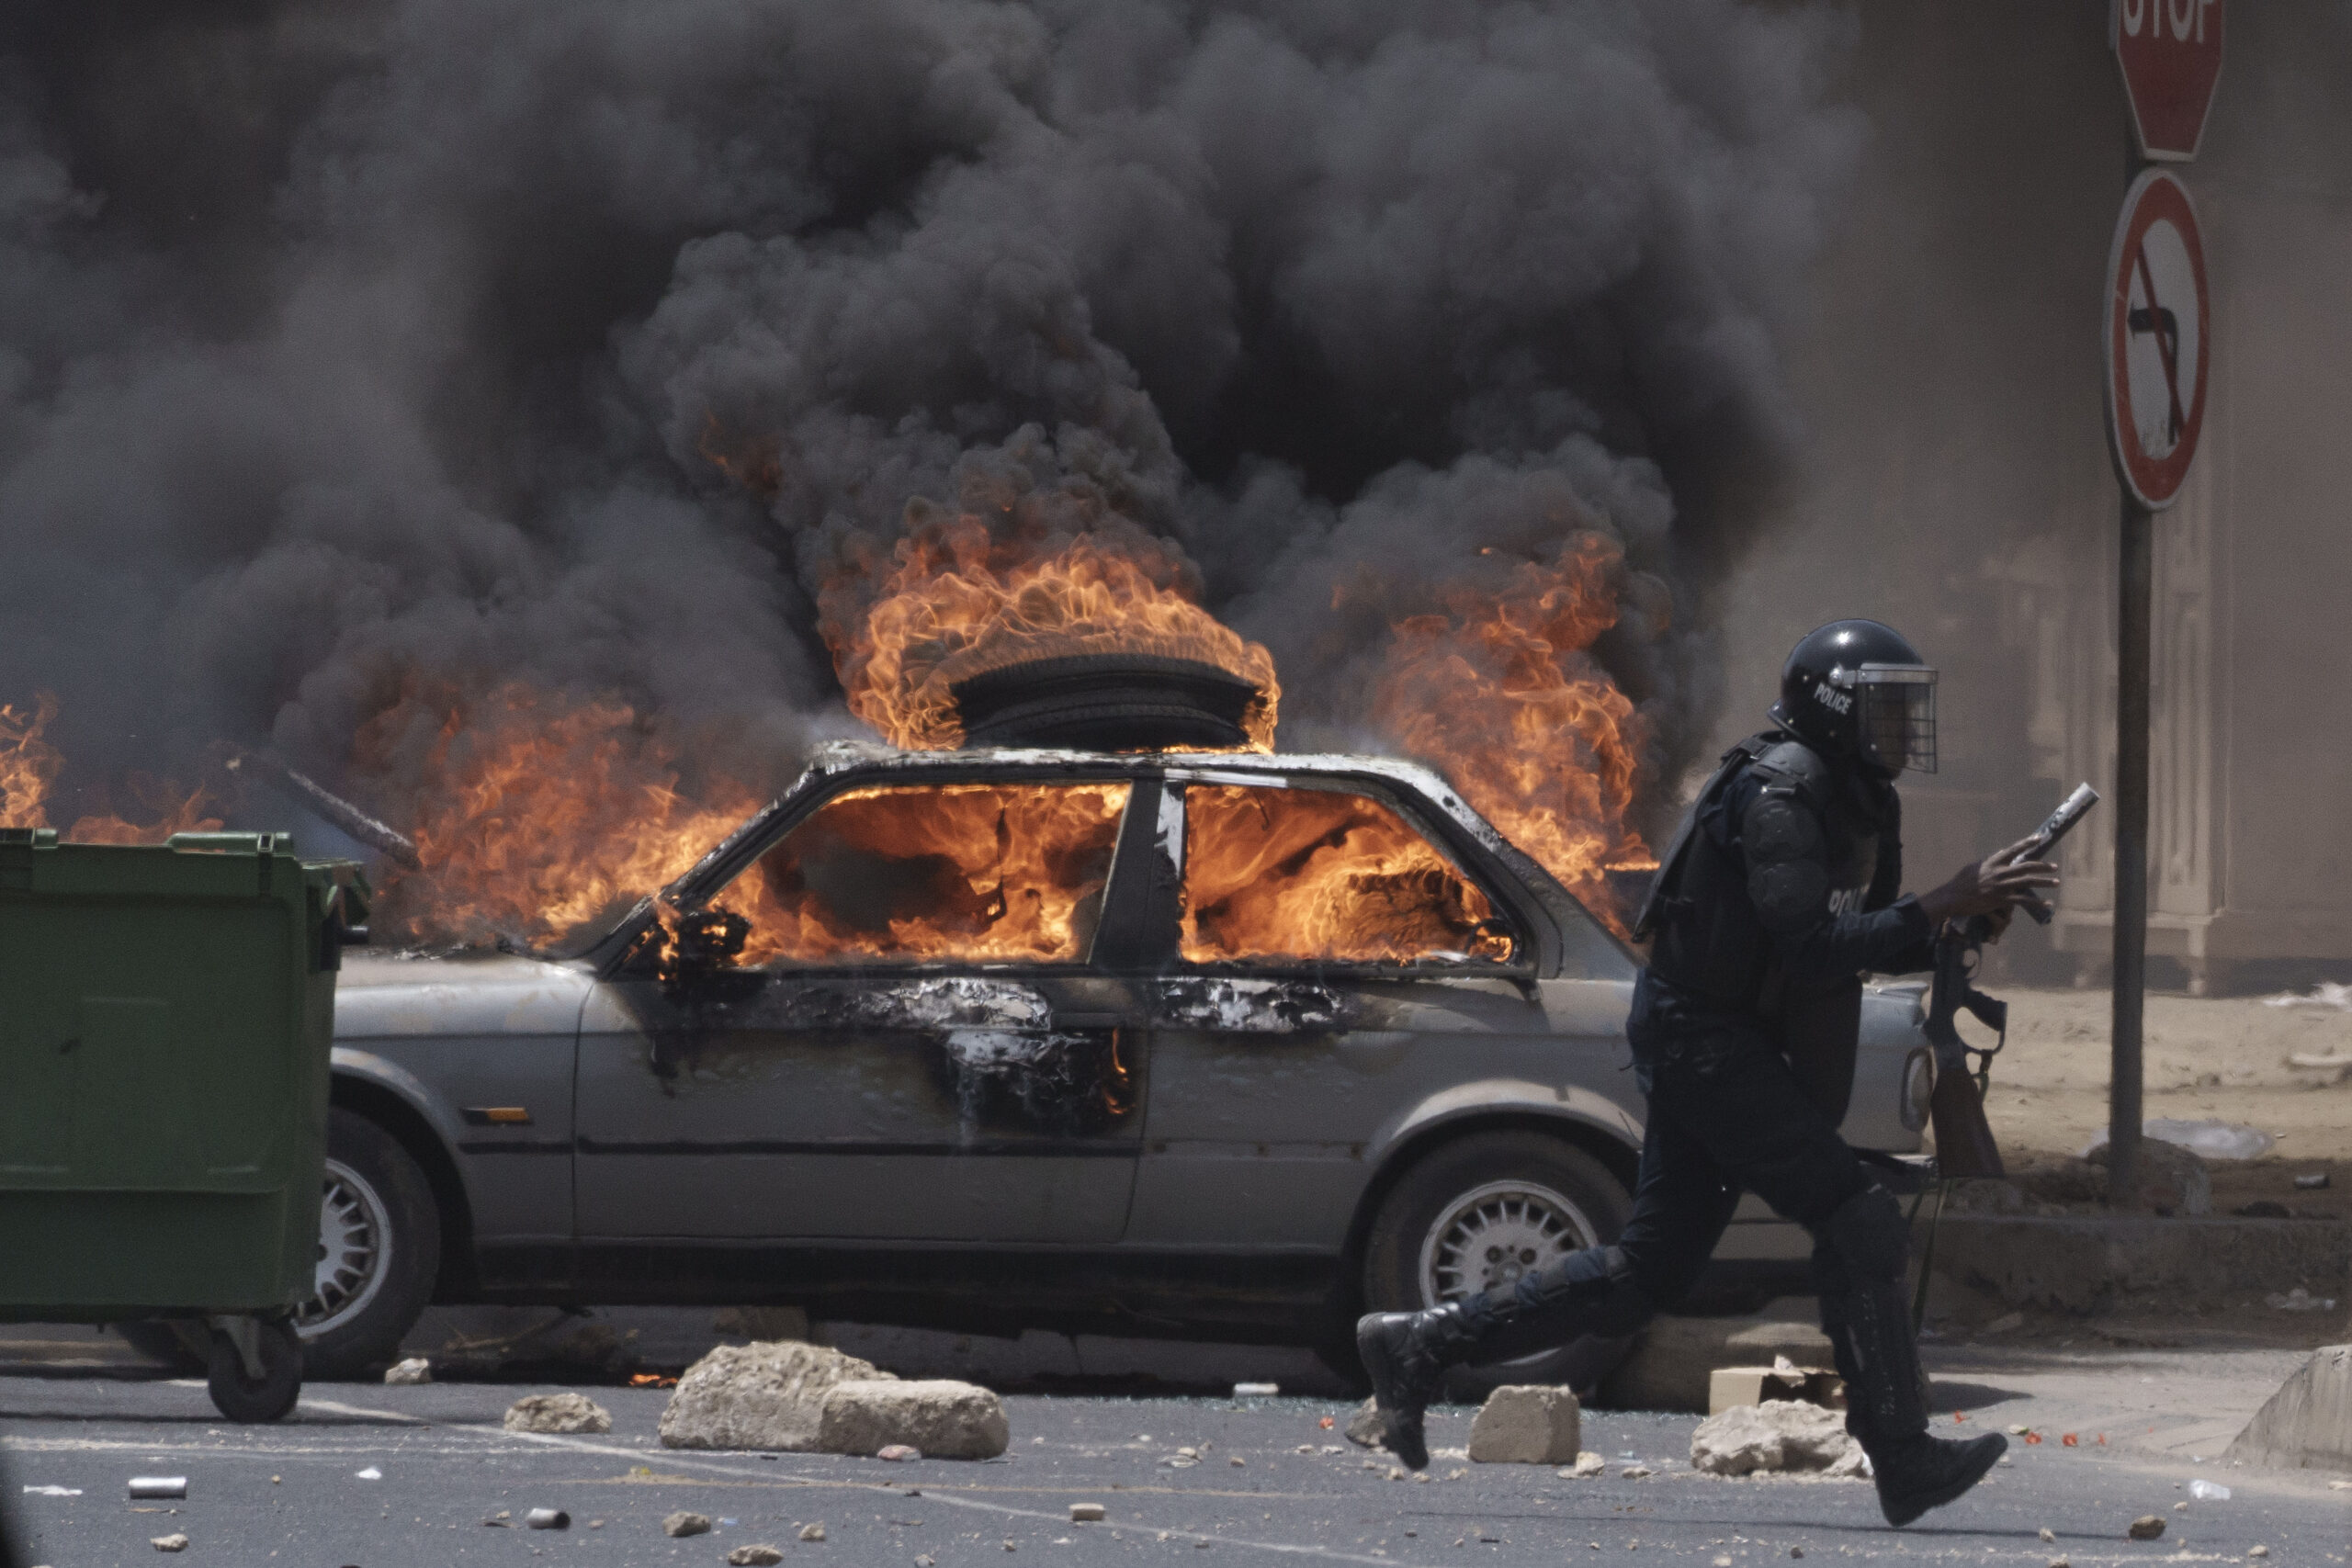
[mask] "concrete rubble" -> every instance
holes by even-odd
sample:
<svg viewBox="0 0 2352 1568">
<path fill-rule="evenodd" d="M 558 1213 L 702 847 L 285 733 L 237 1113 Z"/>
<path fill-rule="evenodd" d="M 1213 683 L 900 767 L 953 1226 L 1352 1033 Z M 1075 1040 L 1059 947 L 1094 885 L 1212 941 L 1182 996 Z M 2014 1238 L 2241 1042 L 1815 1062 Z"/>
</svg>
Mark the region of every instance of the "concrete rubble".
<svg viewBox="0 0 2352 1568">
<path fill-rule="evenodd" d="M 2152 1540 L 2163 1537 L 2166 1528 L 2166 1521 L 2159 1515 L 2145 1515 L 2137 1518 L 2128 1527 L 2127 1533 L 2129 1539 L 2136 1540 Z"/>
<path fill-rule="evenodd" d="M 820 1408 L 816 1447 L 820 1451 L 872 1456 L 887 1446 L 907 1444 L 928 1458 L 984 1459 L 1001 1455 L 1009 1441 L 1009 1427 L 1002 1404 L 992 1392 L 974 1384 L 950 1380 L 903 1381 L 887 1378 L 837 1382 L 825 1395 Z"/>
<path fill-rule="evenodd" d="M 1504 1385 L 1490 1393 L 1472 1423 L 1467 1455 L 1474 1463 L 1573 1464 L 1580 1452 L 1580 1404 L 1572 1392 L 1565 1388 L 1537 1385 Z"/>
<path fill-rule="evenodd" d="M 695 1512 L 680 1510 L 666 1516 L 661 1524 L 664 1535 L 673 1538 L 684 1538 L 708 1533 L 712 1527 L 712 1520 L 707 1516 Z"/>
<path fill-rule="evenodd" d="M 151 1547 L 161 1552 L 175 1553 L 187 1550 L 190 1543 L 190 1538 L 182 1531 L 151 1539 Z"/>
<path fill-rule="evenodd" d="M 825 1347 L 793 1341 L 762 1341 L 740 1347 L 719 1346 L 706 1355 L 685 1371 L 663 1411 L 659 1428 L 663 1446 L 675 1449 L 733 1449 L 797 1452 L 818 1451 L 820 1417 L 826 1395 L 840 1382 L 891 1381 L 891 1375 L 859 1359 Z"/>
<path fill-rule="evenodd" d="M 508 1431 L 565 1435 L 610 1433 L 612 1419 L 605 1409 L 582 1394 L 568 1392 L 527 1395 L 515 1401 L 505 1413 L 503 1425 Z"/>
<path fill-rule="evenodd" d="M 1758 1472 L 1808 1472 L 1840 1478 L 1869 1475 L 1868 1461 L 1858 1442 L 1846 1431 L 1842 1416 L 1812 1404 L 1778 1400 L 1754 1405 L 1735 1406 L 1701 1423 L 1692 1435 L 1690 1455 L 1693 1469 L 1711 1475 L 1739 1476 Z"/>
<path fill-rule="evenodd" d="M 430 1360 L 423 1357 L 411 1357 L 397 1362 L 386 1370 L 382 1381 L 389 1385 L 421 1385 L 432 1382 Z"/>
<path fill-rule="evenodd" d="M 1633 1348 L 1603 1382 L 1591 1404 L 1600 1409 L 1709 1411 L 1711 1374 L 1716 1368 L 1768 1364 L 1783 1355 L 1800 1365 L 1826 1366 L 1832 1361 L 1832 1348 L 1812 1316 L 1813 1303 L 1793 1300 L 1775 1303 L 1761 1316 L 1746 1318 L 1657 1317 L 1645 1326 Z"/>
<path fill-rule="evenodd" d="M 2299 1468 L 2352 1472 L 2352 1344 L 2322 1348 L 2266 1403 L 2222 1456 L 2229 1461 L 2281 1468 Z"/>
<path fill-rule="evenodd" d="M 1374 1399 L 1367 1397 L 1357 1407 L 1345 1423 L 1344 1435 L 1349 1441 L 1362 1447 L 1378 1450 L 1385 1449 L 1384 1429 Z"/>
<path fill-rule="evenodd" d="M 770 1568 L 784 1562 L 784 1551 L 776 1546 L 762 1543 L 749 1543 L 731 1549 L 725 1560 L 730 1568 Z"/>
</svg>

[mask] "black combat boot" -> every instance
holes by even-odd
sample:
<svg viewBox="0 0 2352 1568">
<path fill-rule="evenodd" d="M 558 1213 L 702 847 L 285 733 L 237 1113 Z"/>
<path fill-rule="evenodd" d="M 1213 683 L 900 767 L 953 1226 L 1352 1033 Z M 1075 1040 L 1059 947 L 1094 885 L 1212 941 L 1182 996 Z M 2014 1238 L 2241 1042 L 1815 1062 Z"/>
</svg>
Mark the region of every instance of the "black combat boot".
<svg viewBox="0 0 2352 1568">
<path fill-rule="evenodd" d="M 1826 1226 L 1815 1258 L 1824 1328 L 1832 1342 L 1838 1371 L 1848 1385 L 1848 1427 L 1871 1459 L 1883 1514 L 1891 1525 L 1901 1526 L 1961 1496 L 1991 1469 L 2007 1448 L 2006 1437 L 1992 1433 L 1965 1440 L 1939 1439 L 1928 1435 L 1925 1382 L 1901 1280 L 1905 1241 L 1900 1213 L 1890 1196 L 1874 1188 L 1840 1207 Z"/>
<path fill-rule="evenodd" d="M 1385 1446 L 1408 1468 L 1420 1472 L 1430 1463 L 1424 1432 L 1424 1411 L 1440 1391 L 1446 1369 L 1469 1358 L 1480 1337 L 1463 1302 L 1450 1302 L 1423 1312 L 1373 1314 L 1360 1317 L 1355 1333 L 1360 1357 L 1372 1382 L 1375 1402 L 1383 1422 Z"/>
</svg>

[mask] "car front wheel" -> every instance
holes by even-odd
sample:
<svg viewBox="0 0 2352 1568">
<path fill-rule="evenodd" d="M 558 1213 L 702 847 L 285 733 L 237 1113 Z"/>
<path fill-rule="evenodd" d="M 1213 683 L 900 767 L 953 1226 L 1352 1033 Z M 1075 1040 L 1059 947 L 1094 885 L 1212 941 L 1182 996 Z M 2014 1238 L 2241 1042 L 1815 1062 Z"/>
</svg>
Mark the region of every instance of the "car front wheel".
<svg viewBox="0 0 2352 1568">
<path fill-rule="evenodd" d="M 1375 1216 L 1366 1252 L 1363 1286 L 1368 1311 L 1419 1310 L 1519 1280 L 1575 1251 L 1615 1240 L 1630 1215 L 1633 1202 L 1624 1187 L 1598 1159 L 1572 1145 L 1541 1133 L 1514 1131 L 1471 1134 L 1438 1147 L 1417 1162 L 1388 1194 Z M 1477 1397 L 1506 1382 L 1561 1384 L 1587 1392 L 1617 1363 L 1629 1341 L 1589 1337 L 1512 1361 L 1457 1370 L 1447 1385 L 1456 1397 Z"/>
<path fill-rule="evenodd" d="M 397 1140 L 357 1112 L 335 1107 L 331 1113 L 313 1294 L 295 1312 L 294 1328 L 302 1345 L 305 1374 L 315 1381 L 349 1380 L 396 1358 L 401 1341 L 430 1299 L 437 1271 L 441 1244 L 439 1216 L 424 1173 Z"/>
</svg>

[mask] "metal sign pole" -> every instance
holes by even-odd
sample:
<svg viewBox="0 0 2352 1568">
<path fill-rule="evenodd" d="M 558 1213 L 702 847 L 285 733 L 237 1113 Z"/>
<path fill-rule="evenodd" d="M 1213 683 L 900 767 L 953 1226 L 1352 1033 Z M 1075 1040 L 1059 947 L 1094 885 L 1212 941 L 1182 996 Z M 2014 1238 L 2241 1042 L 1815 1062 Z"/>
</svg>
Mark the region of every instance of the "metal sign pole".
<svg viewBox="0 0 2352 1568">
<path fill-rule="evenodd" d="M 2109 1153 L 2109 1190 L 2113 1207 L 2136 1207 L 2143 1107 L 2143 1025 L 2145 977 L 2150 768 L 2153 515 L 2125 487 L 2121 504 L 2119 583 L 2117 739 L 2114 801 L 2114 873 Z"/>
</svg>

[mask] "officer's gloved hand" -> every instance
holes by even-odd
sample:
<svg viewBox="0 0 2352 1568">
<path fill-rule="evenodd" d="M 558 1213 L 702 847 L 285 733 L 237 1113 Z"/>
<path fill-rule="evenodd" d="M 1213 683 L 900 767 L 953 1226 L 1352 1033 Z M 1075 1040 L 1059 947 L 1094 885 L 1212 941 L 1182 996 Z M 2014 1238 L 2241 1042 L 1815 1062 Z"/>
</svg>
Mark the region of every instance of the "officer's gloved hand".
<svg viewBox="0 0 2352 1568">
<path fill-rule="evenodd" d="M 2040 890 L 2059 885 L 2058 867 L 2045 861 L 2018 859 L 2037 841 L 2030 836 L 1978 862 L 1962 866 L 1946 884 L 1918 897 L 1919 907 L 1939 930 L 1946 921 L 1982 915 L 1990 919 L 1993 937 L 2004 931 L 2017 908 L 2041 902 Z"/>
</svg>

